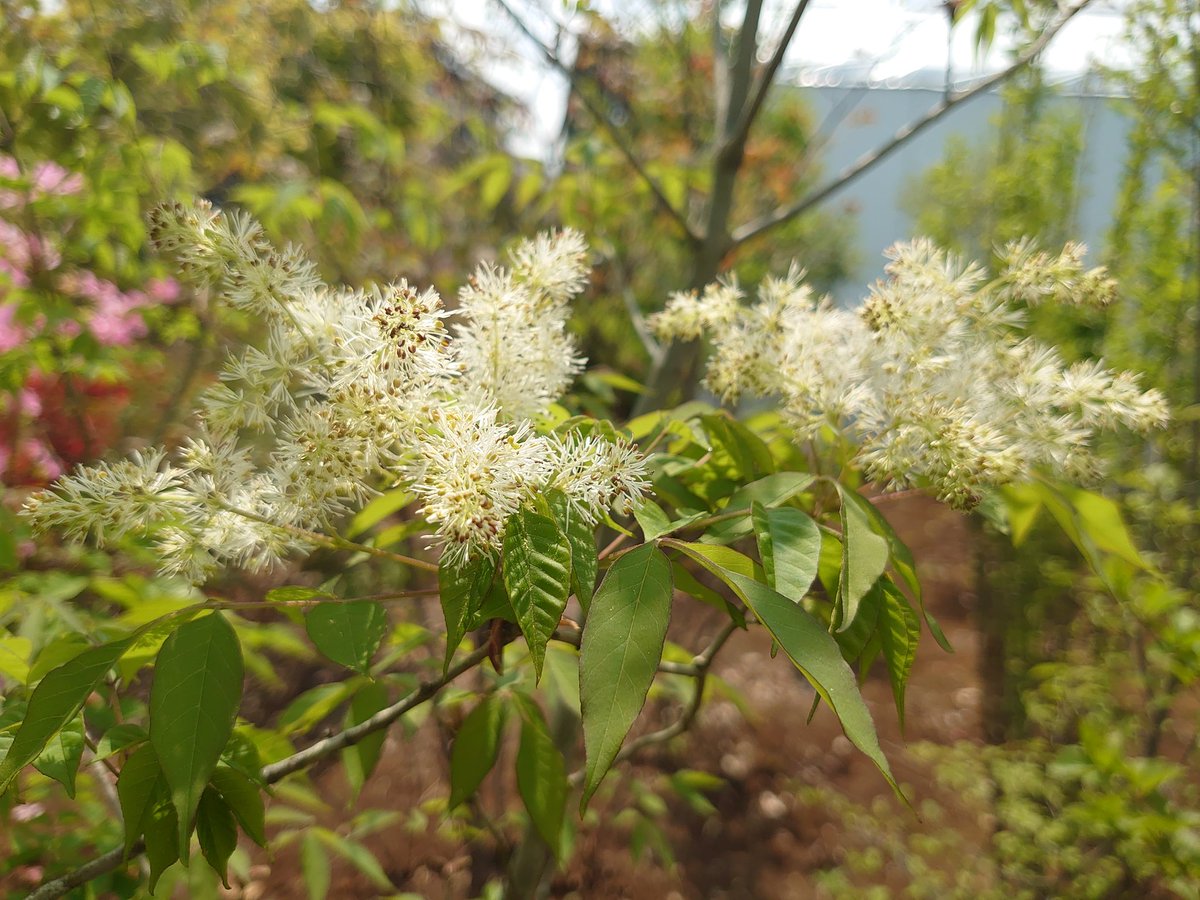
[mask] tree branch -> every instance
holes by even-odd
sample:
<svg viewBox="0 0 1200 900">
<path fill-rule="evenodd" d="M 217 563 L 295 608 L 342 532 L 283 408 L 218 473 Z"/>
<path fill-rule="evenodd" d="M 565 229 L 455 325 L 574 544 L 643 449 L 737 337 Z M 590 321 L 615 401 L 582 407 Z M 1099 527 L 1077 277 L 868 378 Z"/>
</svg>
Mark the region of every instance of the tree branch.
<svg viewBox="0 0 1200 900">
<path fill-rule="evenodd" d="M 773 83 L 786 51 L 811 0 L 799 0 L 771 58 L 760 72 L 750 99 L 742 110 L 735 127 L 723 144 L 720 153 L 736 154 L 740 157 L 743 152 L 751 129 Z"/>
<path fill-rule="evenodd" d="M 1006 68 L 982 80 L 968 89 L 952 93 L 935 105 L 922 117 L 903 127 L 886 143 L 861 157 L 828 184 L 790 205 L 781 207 L 734 230 L 732 238 L 735 247 L 802 214 L 828 198 L 830 194 L 852 182 L 941 118 L 952 109 L 1003 82 L 1028 65 L 1041 53 L 1054 37 L 1073 17 L 1090 4 L 1093 0 L 1080 0 L 1068 7 Z"/>
<path fill-rule="evenodd" d="M 629 164 L 649 188 L 658 205 L 677 225 L 689 241 L 694 243 L 699 240 L 683 211 L 677 209 L 667 196 L 659 183 L 647 170 L 620 129 L 604 111 L 596 100 L 583 90 L 579 82 L 581 73 L 575 68 L 567 66 L 552 49 L 542 42 L 505 0 L 494 0 L 524 36 L 534 44 L 548 63 L 566 77 L 571 87 Z"/>
<path fill-rule="evenodd" d="M 431 699 L 459 676 L 480 664 L 488 656 L 489 648 L 485 645 L 475 650 L 438 679 L 424 683 L 399 701 L 358 724 L 320 741 L 284 759 L 263 768 L 262 777 L 267 784 L 275 783 L 288 775 L 312 765 L 362 740 L 370 734 L 387 728 L 408 711 Z M 126 860 L 122 849 L 118 848 L 100 856 L 66 875 L 42 885 L 29 896 L 28 900 L 54 900 L 63 896 L 72 889 L 121 866 Z M 133 848 L 131 855 L 140 854 L 144 849 L 144 843 L 140 841 Z"/>
</svg>

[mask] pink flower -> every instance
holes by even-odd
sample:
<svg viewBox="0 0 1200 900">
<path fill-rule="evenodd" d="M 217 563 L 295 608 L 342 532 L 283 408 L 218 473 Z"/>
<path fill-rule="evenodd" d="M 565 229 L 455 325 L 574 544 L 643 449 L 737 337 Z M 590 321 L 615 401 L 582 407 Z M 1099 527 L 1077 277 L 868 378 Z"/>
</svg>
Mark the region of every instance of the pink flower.
<svg viewBox="0 0 1200 900">
<path fill-rule="evenodd" d="M 77 173 L 72 173 L 52 162 L 47 161 L 38 164 L 34 169 L 32 184 L 34 191 L 44 194 L 66 195 L 78 193 L 83 188 L 83 177 Z"/>
<path fill-rule="evenodd" d="M 172 278 L 160 279 L 155 278 L 149 281 L 146 286 L 146 291 L 149 296 L 160 303 L 169 304 L 176 302 L 180 296 L 181 292 L 179 283 Z"/>
<path fill-rule="evenodd" d="M 10 304 L 0 305 L 0 352 L 8 351 L 18 346 L 26 340 L 27 334 L 25 329 L 15 322 L 16 307 Z"/>
</svg>

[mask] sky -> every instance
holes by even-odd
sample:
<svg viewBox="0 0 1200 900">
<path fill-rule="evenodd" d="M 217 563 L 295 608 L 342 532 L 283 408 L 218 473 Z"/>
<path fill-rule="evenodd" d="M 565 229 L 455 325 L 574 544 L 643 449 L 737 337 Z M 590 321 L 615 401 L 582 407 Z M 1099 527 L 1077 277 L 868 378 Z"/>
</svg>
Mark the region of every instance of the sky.
<svg viewBox="0 0 1200 900">
<path fill-rule="evenodd" d="M 940 85 L 950 51 L 957 86 L 962 87 L 979 75 L 1003 67 L 1010 44 L 999 28 L 996 41 L 986 59 L 975 58 L 973 21 L 966 20 L 955 28 L 952 41 L 940 0 L 815 0 L 806 12 L 785 59 L 785 77 L 807 84 L 869 83 L 883 85 L 936 80 Z M 484 75 L 498 87 L 522 101 L 533 115 L 512 150 L 533 156 L 545 156 L 560 132 L 567 96 L 565 78 L 544 63 L 533 44 L 517 32 L 494 0 L 431 0 L 421 6 L 460 25 L 459 41 L 477 44 L 480 39 L 492 42 L 492 51 L 478 55 Z M 1118 0 L 1094 0 L 1091 6 L 1073 19 L 1053 40 L 1043 59 L 1051 79 L 1068 79 L 1087 70 L 1095 60 L 1117 66 L 1128 60 L 1122 36 L 1124 25 Z M 549 0 L 510 0 L 510 4 L 545 42 L 552 42 L 558 29 L 555 20 L 571 28 L 571 4 Z M 630 0 L 596 0 L 590 5 L 636 29 L 649 4 Z M 792 4 L 767 1 L 763 27 L 764 52 L 770 52 Z M 731 24 L 737 24 L 737 4 L 729 3 Z"/>
</svg>

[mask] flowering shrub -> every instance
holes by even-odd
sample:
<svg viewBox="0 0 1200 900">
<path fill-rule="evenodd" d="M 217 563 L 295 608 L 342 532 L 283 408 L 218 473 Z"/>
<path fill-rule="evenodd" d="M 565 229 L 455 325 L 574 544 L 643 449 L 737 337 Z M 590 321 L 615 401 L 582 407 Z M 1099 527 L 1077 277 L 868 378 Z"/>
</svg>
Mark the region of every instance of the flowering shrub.
<svg viewBox="0 0 1200 900">
<path fill-rule="evenodd" d="M 106 354 L 118 354 L 149 334 L 142 309 L 178 300 L 180 289 L 174 279 L 150 279 L 143 289 L 123 290 L 107 278 L 62 257 L 54 222 L 70 215 L 70 202 L 84 190 L 84 177 L 45 160 L 23 171 L 13 157 L 0 155 L 0 352 L 10 355 L 4 371 L 6 393 L 0 401 L 0 477 L 7 484 L 40 484 L 58 477 L 70 467 L 106 451 L 113 436 L 116 414 L 128 396 L 117 366 L 107 366 Z M 85 364 L 64 365 L 64 356 L 83 357 Z M 47 355 L 55 361 L 53 369 L 46 363 Z"/>
<path fill-rule="evenodd" d="M 496 674 L 459 728 L 451 757 L 450 811 L 468 801 L 495 764 L 507 720 L 519 724 L 516 779 L 535 838 L 554 856 L 563 850 L 567 800 L 577 787 L 585 808 L 615 762 L 686 729 L 696 714 L 712 662 L 734 630 L 760 624 L 840 719 L 846 734 L 898 791 L 855 680 L 880 659 L 891 682 L 899 715 L 921 628 L 921 595 L 911 555 L 860 487 L 861 473 L 879 488 L 917 484 L 964 508 L 992 487 L 1036 474 L 1075 475 L 1092 471 L 1087 445 L 1100 429 L 1121 424 L 1147 429 L 1166 418 L 1161 398 L 1094 364 L 1065 368 L 1053 350 L 1020 335 L 1021 302 L 1101 300 L 1110 288 L 1100 272 L 1082 272 L 1076 247 L 1056 259 L 1021 245 L 992 282 L 923 241 L 896 250 L 889 274 L 856 315 L 816 303 L 795 272 L 761 286 L 758 305 L 745 307 L 731 284 L 675 298 L 656 322 L 663 335 L 714 338 L 707 385 L 730 401 L 751 392 L 779 398 L 781 411 L 748 424 L 702 402 L 654 412 L 624 424 L 573 415 L 558 402 L 583 363 L 566 329 L 570 301 L 588 280 L 587 247 L 573 230 L 519 243 L 504 266 L 481 265 L 448 310 L 437 293 L 401 282 L 358 291 L 327 286 L 297 248 L 272 248 L 253 221 L 200 206 L 163 206 L 152 217 L 152 238 L 187 278 L 263 323 L 263 339 L 232 358 L 199 401 L 194 434 L 174 454 L 158 448 L 83 467 L 28 500 L 25 512 L 36 526 L 99 542 L 134 538 L 151 547 L 162 571 L 203 589 L 228 567 L 280 573 L 288 557 L 317 550 L 352 553 L 324 584 L 276 588 L 266 603 L 304 609 L 305 631 L 318 651 L 355 673 L 333 697 L 354 703 L 345 729 L 298 750 L 287 735 L 237 723 L 252 627 L 239 600 L 186 591 L 164 614 L 112 625 L 89 647 L 26 682 L 0 771 L 3 790 L 29 765 L 72 787 L 85 748 L 111 761 L 125 826 L 125 843 L 82 874 L 44 885 L 35 896 L 52 897 L 145 849 L 152 885 L 177 858 L 187 862 L 193 840 L 223 879 L 240 831 L 265 846 L 262 789 L 350 747 L 360 785 L 378 759 L 377 733 L 489 658 Z M 363 558 L 434 574 L 445 625 L 443 657 L 435 662 L 394 646 L 385 601 L 415 602 L 425 588 L 355 597 L 348 571 Z M 574 774 L 546 716 L 537 686 L 563 649 L 578 678 L 578 705 L 586 763 Z M 664 657 L 667 627 L 678 594 L 718 606 L 728 620 L 689 661 Z M 154 668 L 148 706 L 136 718 L 93 737 L 82 709 L 102 683 L 121 693 L 147 664 Z M 694 695 L 674 727 L 626 740 L 659 672 L 694 678 Z M 406 554 L 390 548 L 418 531 L 431 536 Z M 426 668 L 424 682 L 397 678 Z"/>
</svg>

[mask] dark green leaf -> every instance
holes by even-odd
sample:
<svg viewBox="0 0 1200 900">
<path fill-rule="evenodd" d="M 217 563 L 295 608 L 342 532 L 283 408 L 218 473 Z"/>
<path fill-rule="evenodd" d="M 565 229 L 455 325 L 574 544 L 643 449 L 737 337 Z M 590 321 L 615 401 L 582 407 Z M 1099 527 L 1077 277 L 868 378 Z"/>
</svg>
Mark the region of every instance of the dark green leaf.
<svg viewBox="0 0 1200 900">
<path fill-rule="evenodd" d="M 670 562 L 654 545 L 646 544 L 623 555 L 611 567 L 594 598 L 582 639 L 580 667 L 581 705 L 586 753 L 585 780 L 581 804 L 584 808 L 614 760 L 628 732 L 641 709 L 660 662 L 670 615 L 672 584 Z"/>
<path fill-rule="evenodd" d="M 147 745 L 141 747 L 130 756 L 121 770 L 117 782 L 117 792 L 125 828 L 125 855 L 128 856 L 133 845 L 144 831 L 144 821 L 150 808 L 157 786 L 162 779 L 160 766 L 153 748 Z"/>
<path fill-rule="evenodd" d="M 870 518 L 858 504 L 844 499 L 842 504 L 843 556 L 835 620 L 837 630 L 844 631 L 853 624 L 863 598 L 883 573 L 886 568 L 889 556 L 888 542 L 872 529 Z"/>
<path fill-rule="evenodd" d="M 51 738 L 78 714 L 84 703 L 130 642 L 126 639 L 83 651 L 47 674 L 40 681 L 30 697 L 26 714 L 6 754 L 0 764 L 0 794 L 5 790 L 21 769 L 36 759 Z"/>
<path fill-rule="evenodd" d="M 540 678 L 547 642 L 559 623 L 570 593 L 571 547 L 553 518 L 541 515 L 526 507 L 509 518 L 503 544 L 503 580 L 518 623 L 528 644 L 535 671 L 535 680 Z"/>
<path fill-rule="evenodd" d="M 454 808 L 473 795 L 484 778 L 495 764 L 508 708 L 499 696 L 493 694 L 486 696 L 465 719 L 456 736 L 452 750 L 450 771 L 451 783 L 450 808 Z"/>
<path fill-rule="evenodd" d="M 586 615 L 594 592 L 598 569 L 598 558 L 594 525 L 589 524 L 561 491 L 554 491 L 548 496 L 551 513 L 565 536 L 571 549 L 571 582 L 572 588 Z"/>
<path fill-rule="evenodd" d="M 920 634 L 920 621 L 917 615 L 899 589 L 885 578 L 879 582 L 884 601 L 880 619 L 879 633 L 881 650 L 886 662 L 900 724 L 903 730 L 905 718 L 905 693 L 908 677 L 914 661 Z"/>
<path fill-rule="evenodd" d="M 563 757 L 551 738 L 540 710 L 530 698 L 518 696 L 521 719 L 521 734 L 516 766 L 518 788 L 528 813 L 542 839 L 554 852 L 558 851 L 568 791 L 567 776 Z"/>
<path fill-rule="evenodd" d="M 446 624 L 446 649 L 443 672 L 448 671 L 454 654 L 465 636 L 475 615 L 481 608 L 494 579 L 496 564 L 494 559 L 484 556 L 457 567 L 445 561 L 439 566 L 438 577 L 440 600 Z"/>
<path fill-rule="evenodd" d="M 158 654 L 150 701 L 150 740 L 157 754 L 177 812 L 178 846 L 186 864 L 192 821 L 201 796 L 230 737 L 239 706 L 243 684 L 242 651 L 235 632 L 221 613 L 215 613 L 184 624 L 168 638 Z"/>
<path fill-rule="evenodd" d="M 180 858 L 179 829 L 175 807 L 172 801 L 169 787 L 164 777 L 157 782 L 149 807 L 143 817 L 142 828 L 145 839 L 146 856 L 150 864 L 149 888 L 153 892 L 161 873 Z"/>
<path fill-rule="evenodd" d="M 320 603 L 306 614 L 306 630 L 317 649 L 331 660 L 363 674 L 369 670 L 371 660 L 387 633 L 389 625 L 387 613 L 382 604 L 370 601 Z"/>
<path fill-rule="evenodd" d="M 75 783 L 84 747 L 84 725 L 82 717 L 78 717 L 54 735 L 34 762 L 34 766 L 38 771 L 62 784 L 71 799 L 75 797 Z"/>
<path fill-rule="evenodd" d="M 237 819 L 246 835 L 262 848 L 267 846 L 264 805 L 260 789 L 250 778 L 233 768 L 223 765 L 218 765 L 213 774 L 210 786 L 217 791 Z"/>
<path fill-rule="evenodd" d="M 227 871 L 229 858 L 237 847 L 237 826 L 233 812 L 217 791 L 210 787 L 203 791 L 197 810 L 196 833 L 202 854 L 228 890 L 230 886 Z"/>
<path fill-rule="evenodd" d="M 767 584 L 796 603 L 802 600 L 816 577 L 820 558 L 821 534 L 817 523 L 803 511 L 790 507 L 769 509 L 756 502 L 752 508 L 752 519 Z"/>
</svg>

